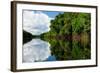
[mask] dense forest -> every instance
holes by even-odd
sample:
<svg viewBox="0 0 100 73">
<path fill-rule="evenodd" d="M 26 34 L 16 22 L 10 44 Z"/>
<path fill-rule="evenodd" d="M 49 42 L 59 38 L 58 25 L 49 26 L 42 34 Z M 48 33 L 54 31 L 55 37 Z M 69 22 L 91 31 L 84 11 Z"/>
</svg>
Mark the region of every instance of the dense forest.
<svg viewBox="0 0 100 73">
<path fill-rule="evenodd" d="M 54 55 L 55 55 L 57 60 L 63 60 L 78 59 L 89 59 L 91 54 L 90 52 L 91 50 L 90 43 L 91 45 L 90 36 L 91 38 L 90 34 L 91 35 L 90 31 L 91 33 L 91 26 L 90 22 L 91 24 L 90 14 L 88 13 L 77 13 L 65 12 L 62 14 L 57 15 L 55 19 L 53 20 L 51 20 L 51 27 L 50 25 L 51 30 L 49 32 L 42 34 L 42 39 L 46 41 L 50 41 L 49 42 L 52 46 L 51 48 L 53 56 Z"/>
<path fill-rule="evenodd" d="M 51 20 L 51 22 L 50 31 L 39 36 L 38 37 L 45 41 L 47 41 L 51 44 L 51 48 L 52 56 L 53 54 L 56 58 L 56 60 L 69 60 L 90 59 L 91 57 L 91 19 L 90 15 L 91 17 L 90 13 L 83 13 L 69 12 L 66 12 L 59 14 L 54 18 L 56 19 Z M 33 37 L 34 38 L 35 38 L 34 34 Z"/>
</svg>

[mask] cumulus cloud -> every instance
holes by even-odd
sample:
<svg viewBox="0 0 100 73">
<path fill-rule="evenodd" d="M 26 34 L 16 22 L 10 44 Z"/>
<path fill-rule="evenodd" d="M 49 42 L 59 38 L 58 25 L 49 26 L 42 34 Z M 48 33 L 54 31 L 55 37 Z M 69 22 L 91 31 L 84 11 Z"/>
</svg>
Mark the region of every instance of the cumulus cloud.
<svg viewBox="0 0 100 73">
<path fill-rule="evenodd" d="M 33 39 L 33 40 L 23 45 L 23 62 L 26 63 L 26 62 L 31 63 L 35 61 L 41 61 L 46 60 L 50 55 L 51 57 L 50 44 L 48 42 L 40 40 L 41 39 Z"/>
<path fill-rule="evenodd" d="M 28 32 L 34 35 L 39 35 L 43 33 L 48 32 L 50 29 L 50 20 L 53 18 L 51 18 L 47 15 L 44 13 L 40 11 L 24 11 L 23 14 L 23 29 Z"/>
</svg>

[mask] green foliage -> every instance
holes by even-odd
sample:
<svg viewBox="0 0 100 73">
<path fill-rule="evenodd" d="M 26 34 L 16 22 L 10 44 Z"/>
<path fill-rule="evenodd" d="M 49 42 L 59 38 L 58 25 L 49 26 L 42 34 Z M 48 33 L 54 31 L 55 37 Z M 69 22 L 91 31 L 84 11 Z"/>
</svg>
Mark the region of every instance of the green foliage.
<svg viewBox="0 0 100 73">
<path fill-rule="evenodd" d="M 89 42 L 90 44 L 90 39 L 91 23 L 90 14 L 88 13 L 83 13 L 67 12 L 62 13 L 64 14 L 60 14 L 56 16 L 54 20 L 51 20 L 51 27 L 50 25 L 51 30 L 48 32 L 43 34 L 43 36 L 44 40 L 49 42 L 51 45 L 52 56 L 53 55 L 55 55 L 56 59 L 59 60 L 67 60 L 82 59 L 89 59 L 91 54 L 90 51 L 91 50 L 90 47 L 91 49 Z M 68 37 L 70 36 L 73 39 L 67 40 L 66 37 Z M 58 38 L 60 39 L 56 39 L 60 36 L 63 36 L 64 38 L 65 39 Z"/>
<path fill-rule="evenodd" d="M 51 20 L 51 24 L 50 28 L 51 30 L 49 32 L 41 34 L 40 36 L 33 36 L 33 38 L 38 37 L 42 39 L 43 40 L 48 41 L 51 45 L 51 51 L 52 55 L 56 57 L 57 60 L 70 60 L 85 59 L 90 59 L 91 57 L 91 44 L 90 46 L 91 40 L 91 19 L 90 15 L 91 17 L 90 13 L 83 13 L 69 12 L 65 12 L 61 14 L 59 14 L 57 15 L 54 20 Z M 67 38 L 70 37 L 70 39 Z"/>
<path fill-rule="evenodd" d="M 56 34 L 62 35 L 63 34 L 67 34 L 67 35 L 72 33 L 76 33 L 80 34 L 81 32 L 85 32 L 84 31 L 89 33 L 90 31 L 90 26 L 91 20 L 90 22 L 91 18 L 90 20 L 90 14 L 88 13 L 81 13 L 69 12 L 65 12 L 62 14 L 60 14 L 56 16 L 54 20 L 51 20 L 51 24 L 50 28 L 51 26 L 51 31 L 47 33 L 51 33 L 52 31 L 52 34 L 56 32 Z"/>
</svg>

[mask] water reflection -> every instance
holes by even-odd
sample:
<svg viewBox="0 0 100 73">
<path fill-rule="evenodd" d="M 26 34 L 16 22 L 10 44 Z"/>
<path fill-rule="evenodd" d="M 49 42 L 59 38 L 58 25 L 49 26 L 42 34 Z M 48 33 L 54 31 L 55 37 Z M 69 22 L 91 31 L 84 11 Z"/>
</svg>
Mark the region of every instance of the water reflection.
<svg viewBox="0 0 100 73">
<path fill-rule="evenodd" d="M 70 36 L 71 35 L 67 36 L 69 35 L 65 36 L 34 36 L 24 31 L 23 36 L 23 61 L 22 59 L 23 63 L 41 62 L 48 61 L 55 61 L 70 60 L 77 60 L 82 59 L 80 60 L 85 59 L 91 59 L 91 42 L 88 34 L 87 33 L 83 33 L 79 35 L 80 34 L 76 35 L 78 34 L 73 34 Z"/>
<path fill-rule="evenodd" d="M 70 36 L 71 35 L 63 36 L 48 36 L 50 37 L 46 36 L 47 37 L 43 36 L 42 39 L 43 40 L 48 41 L 50 43 L 51 47 L 50 46 L 51 54 L 51 55 L 55 57 L 57 61 L 70 60 L 78 60 L 87 59 L 91 59 L 91 42 L 88 34 L 86 33 L 83 33 L 79 34 L 75 34 L 77 35 L 73 34 Z"/>
<path fill-rule="evenodd" d="M 23 62 L 26 63 L 38 62 L 51 61 L 55 61 L 70 60 L 75 60 L 84 59 L 88 59 L 92 58 L 89 56 L 91 55 L 90 50 L 90 46 L 89 42 L 86 41 L 88 40 L 84 40 L 84 41 L 80 39 L 81 40 L 77 39 L 74 39 L 74 36 L 72 39 L 74 40 L 63 39 L 59 39 L 59 40 L 51 38 L 47 39 L 49 40 L 45 39 L 41 38 L 41 39 L 39 38 L 35 38 L 30 41 L 26 43 L 24 43 L 23 48 Z"/>
<path fill-rule="evenodd" d="M 50 44 L 47 42 L 40 39 L 32 39 L 31 41 L 24 44 L 23 47 L 23 62 L 29 62 L 29 63 L 37 61 L 42 61 L 49 60 L 49 57 L 51 57 Z M 50 60 L 51 60 L 51 59 L 50 58 Z"/>
</svg>

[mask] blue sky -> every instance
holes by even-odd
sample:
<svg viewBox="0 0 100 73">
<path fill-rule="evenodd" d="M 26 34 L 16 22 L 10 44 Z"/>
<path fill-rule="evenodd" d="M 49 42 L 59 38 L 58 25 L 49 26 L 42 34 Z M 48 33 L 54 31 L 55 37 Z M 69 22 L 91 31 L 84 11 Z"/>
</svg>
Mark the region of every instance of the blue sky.
<svg viewBox="0 0 100 73">
<path fill-rule="evenodd" d="M 33 12 L 37 13 L 41 12 L 47 15 L 51 18 L 55 18 L 55 16 L 56 16 L 61 13 L 62 13 L 64 12 L 54 11 L 43 11 L 33 10 Z"/>
<path fill-rule="evenodd" d="M 44 13 L 48 15 L 49 17 L 54 18 L 55 18 L 55 15 L 56 17 L 59 13 L 63 13 L 63 12 L 51 11 L 41 11 Z"/>
</svg>

